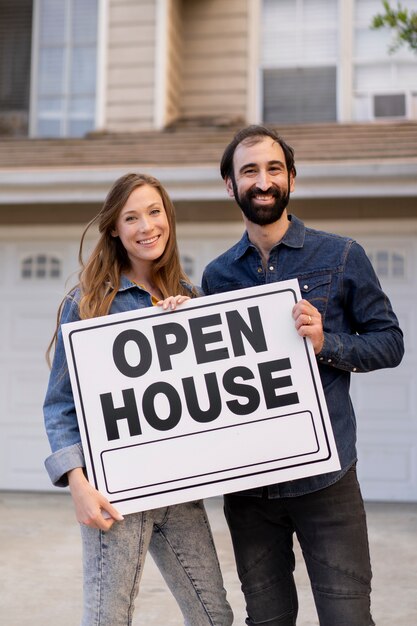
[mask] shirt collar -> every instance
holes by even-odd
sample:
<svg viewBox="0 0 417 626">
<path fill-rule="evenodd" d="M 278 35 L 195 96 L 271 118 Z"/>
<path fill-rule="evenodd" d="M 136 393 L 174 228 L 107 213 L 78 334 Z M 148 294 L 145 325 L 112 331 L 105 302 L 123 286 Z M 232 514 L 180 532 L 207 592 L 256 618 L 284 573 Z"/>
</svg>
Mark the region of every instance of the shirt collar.
<svg viewBox="0 0 417 626">
<path fill-rule="evenodd" d="M 121 274 L 120 279 L 119 287 L 118 291 L 124 291 L 133 287 L 137 287 L 138 285 L 132 282 L 125 274 Z"/>
<path fill-rule="evenodd" d="M 305 237 L 305 226 L 303 222 L 293 214 L 288 215 L 289 226 L 282 240 L 278 242 L 273 247 L 280 244 L 285 245 L 288 247 L 297 248 L 303 248 Z M 250 248 L 256 248 L 249 238 L 246 230 L 236 247 L 235 261 L 237 260 L 246 254 Z"/>
</svg>

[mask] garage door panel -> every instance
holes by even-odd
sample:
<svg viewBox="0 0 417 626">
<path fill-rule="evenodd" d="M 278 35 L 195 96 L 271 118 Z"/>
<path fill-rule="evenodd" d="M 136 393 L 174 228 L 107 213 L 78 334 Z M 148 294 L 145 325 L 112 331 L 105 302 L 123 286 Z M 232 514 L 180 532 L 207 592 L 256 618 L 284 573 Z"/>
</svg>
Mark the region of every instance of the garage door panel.
<svg viewBox="0 0 417 626">
<path fill-rule="evenodd" d="M 359 480 L 364 494 L 371 493 L 373 500 L 384 500 L 403 501 L 412 499 L 412 494 L 417 494 L 416 468 L 417 462 L 417 452 L 416 447 L 405 442 L 401 443 L 392 442 L 388 445 L 378 440 L 367 443 L 362 440 L 358 447 L 358 454 L 359 458 L 358 469 Z"/>
<path fill-rule="evenodd" d="M 2 488 L 16 490 L 49 490 L 53 489 L 44 466 L 44 460 L 50 453 L 49 445 L 41 429 L 36 424 L 32 428 L 28 428 L 23 431 L 14 427 L 5 427 L 5 435 L 9 444 L 4 450 L 3 457 L 4 463 L 3 467 Z"/>
<path fill-rule="evenodd" d="M 25 353 L 34 352 L 39 355 L 40 353 L 44 354 L 54 332 L 56 312 L 60 299 L 43 298 L 41 302 L 26 302 L 22 299 L 14 300 L 15 306 L 11 312 L 8 326 L 10 330 L 7 343 L 11 351 L 17 353 Z"/>
<path fill-rule="evenodd" d="M 5 285 L 6 281 L 7 274 L 6 261 L 6 253 L 5 246 L 0 244 L 0 286 L 2 287 Z"/>
<path fill-rule="evenodd" d="M 45 365 L 42 370 L 30 369 L 25 369 L 15 364 L 13 368 L 9 368 L 6 376 L 2 384 L 3 388 L 3 397 L 7 400 L 4 404 L 4 414 L 2 418 L 2 423 L 19 423 L 23 426 L 30 425 L 35 422 L 43 426 L 42 408 L 49 374 Z"/>
<path fill-rule="evenodd" d="M 413 413 L 413 409 L 416 404 L 415 378 L 405 365 L 391 370 L 383 370 L 355 376 L 352 394 L 356 414 L 360 420 L 360 427 L 367 426 L 373 428 L 377 425 L 381 428 L 385 427 L 392 428 L 392 420 L 395 419 L 396 423 L 401 423 L 403 427 L 409 426 Z"/>
<path fill-rule="evenodd" d="M 391 444 L 390 446 L 378 445 L 360 444 L 360 462 L 362 474 L 366 476 L 366 481 L 378 481 L 383 480 L 394 483 L 403 482 L 411 482 L 412 478 L 412 470 L 414 449 L 406 444 Z"/>
</svg>

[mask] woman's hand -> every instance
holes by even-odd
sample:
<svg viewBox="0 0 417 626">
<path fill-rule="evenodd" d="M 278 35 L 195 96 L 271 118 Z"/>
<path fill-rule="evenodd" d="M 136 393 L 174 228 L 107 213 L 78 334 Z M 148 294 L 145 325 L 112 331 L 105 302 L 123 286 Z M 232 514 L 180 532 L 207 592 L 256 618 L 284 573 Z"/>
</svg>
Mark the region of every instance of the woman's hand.
<svg viewBox="0 0 417 626">
<path fill-rule="evenodd" d="M 187 301 L 190 300 L 190 296 L 179 295 L 175 295 L 177 296 L 171 296 L 163 300 L 161 300 L 157 302 L 157 306 L 159 306 L 166 310 L 170 308 L 171 310 L 175 310 L 177 306 L 178 305 L 182 304 Z"/>
<path fill-rule="evenodd" d="M 75 508 L 76 516 L 78 522 L 92 528 L 96 528 L 105 531 L 109 530 L 115 521 L 122 521 L 124 518 L 108 501 L 104 496 L 89 483 L 85 476 L 82 468 L 76 468 L 68 472 L 69 485 Z"/>
<path fill-rule="evenodd" d="M 322 350 L 324 342 L 324 335 L 321 314 L 313 305 L 306 300 L 300 300 L 293 308 L 292 313 L 295 323 L 296 330 L 301 337 L 309 337 L 312 343 L 316 356 Z"/>
</svg>

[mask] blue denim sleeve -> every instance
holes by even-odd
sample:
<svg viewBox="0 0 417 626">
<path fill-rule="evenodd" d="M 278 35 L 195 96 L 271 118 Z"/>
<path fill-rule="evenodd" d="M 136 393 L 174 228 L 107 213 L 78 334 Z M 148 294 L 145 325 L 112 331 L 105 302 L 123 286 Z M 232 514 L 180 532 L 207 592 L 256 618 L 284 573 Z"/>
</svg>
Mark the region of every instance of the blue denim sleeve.
<svg viewBox="0 0 417 626">
<path fill-rule="evenodd" d="M 68 482 L 66 474 L 71 469 L 85 466 L 74 402 L 62 335 L 60 326 L 58 333 L 57 340 L 50 376 L 43 408 L 46 432 L 48 437 L 52 452 L 45 462 L 45 466 L 54 485 L 59 486 L 67 486 Z M 67 298 L 64 304 L 61 317 L 61 327 L 65 323 L 78 320 L 78 303 L 73 295 Z"/>
<path fill-rule="evenodd" d="M 379 369 L 396 367 L 401 361 L 404 353 L 403 334 L 388 297 L 383 291 L 371 263 L 362 247 L 352 240 L 346 257 L 344 267 L 339 279 L 337 300 L 341 303 L 344 332 L 325 332 L 323 349 L 317 356 L 319 362 L 353 372 L 367 372 Z M 329 303 L 330 309 L 334 305 Z"/>
</svg>

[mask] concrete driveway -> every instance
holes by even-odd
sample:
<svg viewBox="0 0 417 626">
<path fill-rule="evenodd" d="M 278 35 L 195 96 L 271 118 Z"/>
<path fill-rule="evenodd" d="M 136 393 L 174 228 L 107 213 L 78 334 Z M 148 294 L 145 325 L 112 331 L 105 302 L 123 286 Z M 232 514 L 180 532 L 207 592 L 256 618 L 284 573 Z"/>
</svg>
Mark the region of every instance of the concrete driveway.
<svg viewBox="0 0 417 626">
<path fill-rule="evenodd" d="M 0 492 L 0 624 L 6 626 L 79 626 L 81 611 L 81 556 L 78 525 L 75 521 L 70 495 L 58 491 L 54 493 L 28 493 Z M 370 541 L 374 575 L 373 586 L 373 613 L 377 626 L 417 626 L 417 504 L 381 503 L 367 503 Z M 149 557 L 146 565 L 133 626 L 179 626 L 184 622 L 157 569 Z M 244 603 L 236 573 L 229 535 L 223 516 L 221 498 L 213 498 L 206 502 L 229 596 L 235 615 L 234 625 L 244 626 L 245 617 Z M 303 561 L 297 545 L 297 558 L 296 577 L 299 591 L 300 609 L 298 626 L 319 626 Z"/>
</svg>

